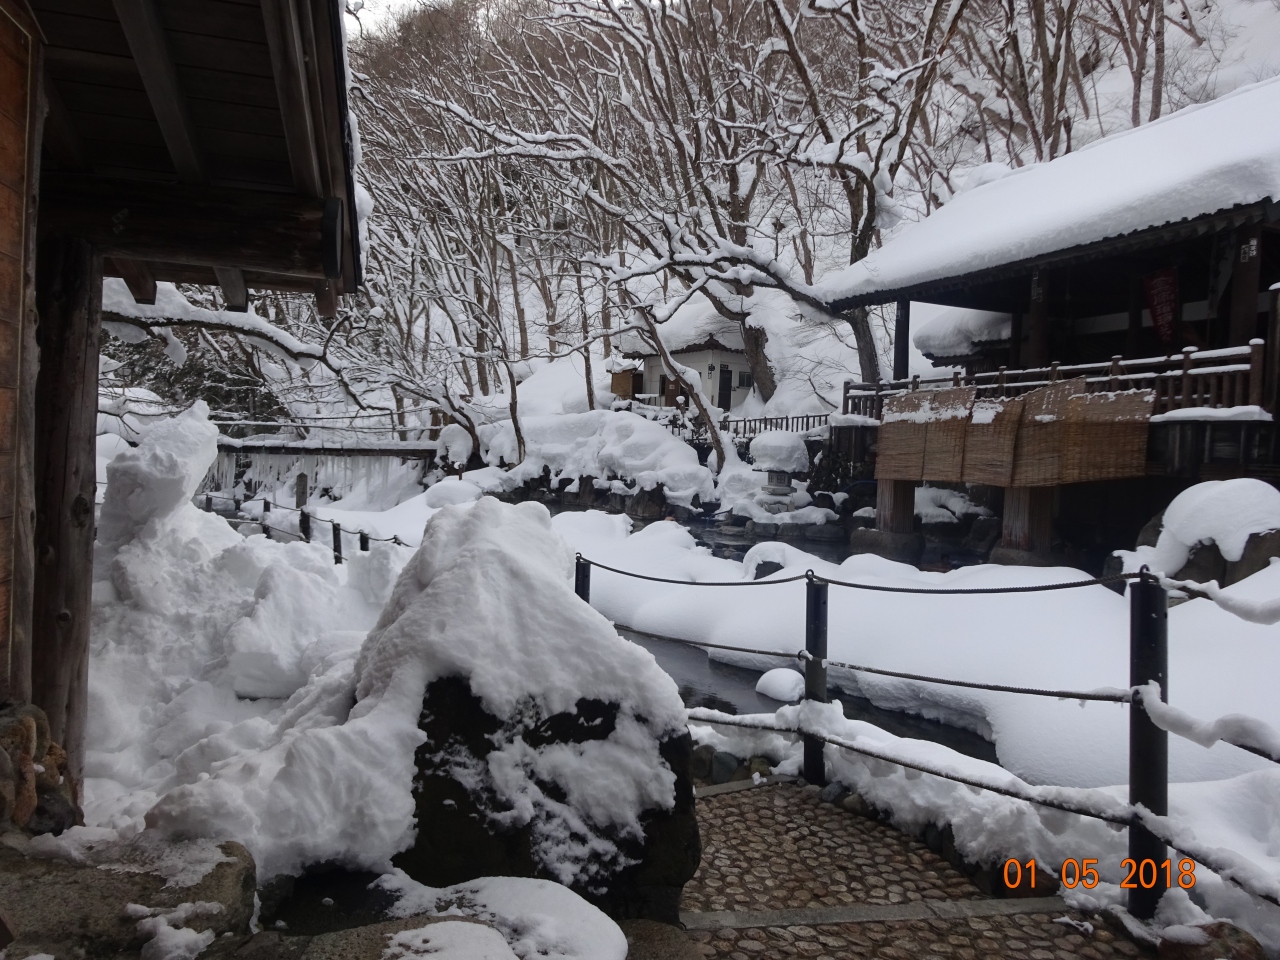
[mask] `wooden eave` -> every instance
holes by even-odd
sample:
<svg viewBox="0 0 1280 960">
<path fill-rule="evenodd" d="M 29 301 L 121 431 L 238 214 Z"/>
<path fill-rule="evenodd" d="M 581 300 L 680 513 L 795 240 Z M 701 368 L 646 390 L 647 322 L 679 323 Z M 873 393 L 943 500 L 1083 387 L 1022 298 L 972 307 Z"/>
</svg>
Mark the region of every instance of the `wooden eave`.
<svg viewBox="0 0 1280 960">
<path fill-rule="evenodd" d="M 338 295 L 354 292 L 360 281 L 351 142 L 345 84 L 340 0 L 30 0 L 45 39 L 47 113 L 39 220 L 41 233 L 64 232 L 88 238 L 105 256 L 104 273 L 122 277 L 144 303 L 158 279 L 221 285 L 230 308 L 244 307 L 248 289 L 315 292 L 323 312 L 332 312 Z"/>
<path fill-rule="evenodd" d="M 1075 266 L 1113 257 L 1126 256 L 1151 250 L 1251 223 L 1275 224 L 1280 221 L 1280 203 L 1268 198 L 1256 203 L 1239 205 L 1210 214 L 1145 229 L 981 270 L 897 288 L 885 289 L 837 300 L 832 303 L 833 310 L 842 312 L 859 307 L 885 304 L 904 300 L 978 307 L 1005 312 L 1009 304 L 981 307 L 965 294 L 974 289 L 1028 276 L 1036 269 Z"/>
</svg>

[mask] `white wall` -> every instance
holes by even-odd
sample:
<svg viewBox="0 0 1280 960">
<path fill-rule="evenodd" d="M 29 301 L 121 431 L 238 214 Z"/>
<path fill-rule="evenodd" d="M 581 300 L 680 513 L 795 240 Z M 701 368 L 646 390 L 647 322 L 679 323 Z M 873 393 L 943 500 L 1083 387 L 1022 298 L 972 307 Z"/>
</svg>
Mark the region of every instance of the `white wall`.
<svg viewBox="0 0 1280 960">
<path fill-rule="evenodd" d="M 675 358 L 678 362 L 694 370 L 700 375 L 702 390 L 714 405 L 718 399 L 719 371 L 721 365 L 727 365 L 731 369 L 733 386 L 731 407 L 735 407 L 747 399 L 751 391 L 751 387 L 738 387 L 740 374 L 749 370 L 745 355 L 739 352 L 703 350 L 677 354 Z M 660 379 L 664 372 L 660 357 L 646 357 L 644 368 L 644 394 L 659 394 Z M 661 404 L 661 398 L 648 402 Z"/>
</svg>

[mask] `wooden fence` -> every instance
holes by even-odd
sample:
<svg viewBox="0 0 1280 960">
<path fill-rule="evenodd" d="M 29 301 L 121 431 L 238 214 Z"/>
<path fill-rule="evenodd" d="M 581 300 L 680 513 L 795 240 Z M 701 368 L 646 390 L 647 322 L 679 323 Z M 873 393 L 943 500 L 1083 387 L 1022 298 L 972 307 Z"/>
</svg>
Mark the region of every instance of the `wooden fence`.
<svg viewBox="0 0 1280 960">
<path fill-rule="evenodd" d="M 1261 406 L 1264 398 L 1264 341 L 1255 339 L 1245 346 L 1203 351 L 1191 346 L 1174 356 L 1125 360 L 1118 356 L 1104 362 L 1070 365 L 1052 364 L 1048 367 L 1012 370 L 1002 367 L 996 371 L 965 375 L 956 372 L 950 377 L 922 378 L 873 384 L 845 382 L 842 412 L 880 420 L 885 398 L 912 391 L 967 386 L 976 387 L 978 398 L 1005 398 L 1017 396 L 1058 381 L 1083 377 L 1090 394 L 1150 388 L 1155 394 L 1152 414 L 1162 414 L 1176 409 L 1202 407 Z"/>
</svg>

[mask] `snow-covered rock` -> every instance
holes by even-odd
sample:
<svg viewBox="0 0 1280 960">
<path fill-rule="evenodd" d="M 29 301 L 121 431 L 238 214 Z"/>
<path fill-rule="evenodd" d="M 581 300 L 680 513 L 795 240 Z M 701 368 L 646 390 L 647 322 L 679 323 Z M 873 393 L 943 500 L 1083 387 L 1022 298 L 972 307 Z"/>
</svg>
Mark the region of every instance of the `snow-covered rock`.
<svg viewBox="0 0 1280 960">
<path fill-rule="evenodd" d="M 756 691 L 766 697 L 783 702 L 793 702 L 803 698 L 805 687 L 804 675 L 790 668 L 783 667 L 770 670 L 761 675 L 756 686 Z"/>
<path fill-rule="evenodd" d="M 690 749 L 679 692 L 648 652 L 621 639 L 604 618 L 572 593 L 573 554 L 551 528 L 549 512 L 539 503 L 508 505 L 486 497 L 471 506 L 446 508 L 431 519 L 417 555 L 405 569 L 357 664 L 356 704 L 347 724 L 332 731 L 335 738 L 360 725 L 379 738 L 380 764 L 393 775 L 406 849 L 394 861 L 412 877 L 439 887 L 489 873 L 535 873 L 608 899 L 625 900 L 644 912 L 648 888 L 681 886 L 697 867 L 698 845 L 690 782 L 684 769 Z"/>
</svg>

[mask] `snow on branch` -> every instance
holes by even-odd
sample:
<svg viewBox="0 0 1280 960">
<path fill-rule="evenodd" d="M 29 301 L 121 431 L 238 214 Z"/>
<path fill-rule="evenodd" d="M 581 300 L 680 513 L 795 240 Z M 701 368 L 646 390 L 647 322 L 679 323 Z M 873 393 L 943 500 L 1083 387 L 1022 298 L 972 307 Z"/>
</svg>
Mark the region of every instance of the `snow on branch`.
<svg viewBox="0 0 1280 960">
<path fill-rule="evenodd" d="M 1157 727 L 1207 748 L 1220 741 L 1233 745 L 1280 763 L 1280 731 L 1259 720 L 1240 714 L 1229 714 L 1212 721 L 1201 720 L 1163 702 L 1158 683 L 1153 682 L 1133 688 L 1135 700 L 1140 703 Z"/>
</svg>

